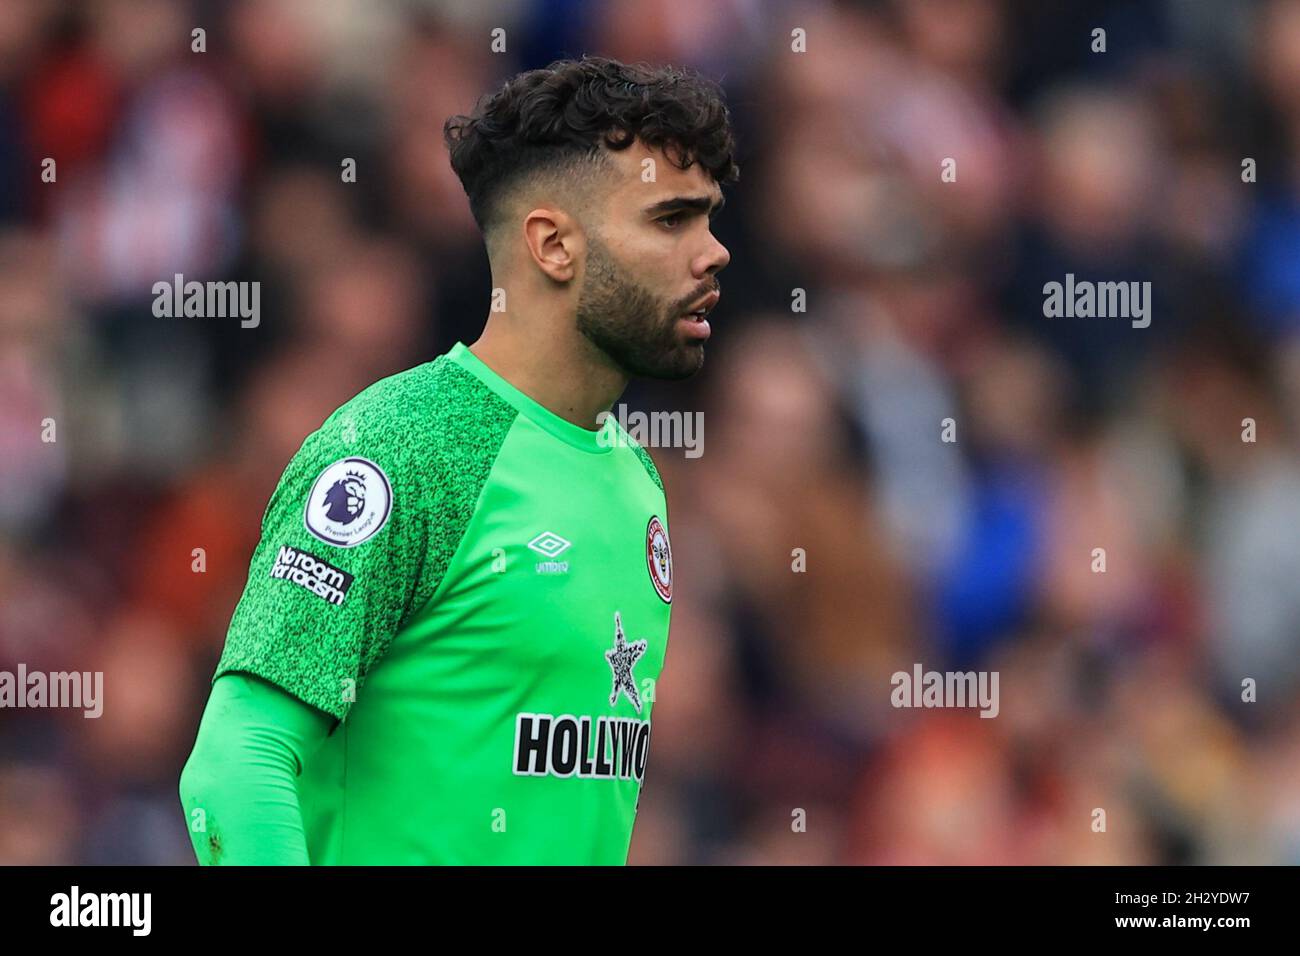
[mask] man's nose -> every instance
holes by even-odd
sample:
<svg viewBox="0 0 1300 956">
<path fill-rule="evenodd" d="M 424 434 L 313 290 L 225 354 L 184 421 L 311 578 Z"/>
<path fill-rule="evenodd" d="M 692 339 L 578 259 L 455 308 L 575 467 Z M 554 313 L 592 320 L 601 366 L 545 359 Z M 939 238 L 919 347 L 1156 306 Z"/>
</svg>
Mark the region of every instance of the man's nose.
<svg viewBox="0 0 1300 956">
<path fill-rule="evenodd" d="M 700 269 L 698 274 L 702 277 L 704 275 L 714 275 L 723 269 L 729 264 L 731 256 L 727 248 L 715 237 L 710 234 L 711 244 L 699 261 Z"/>
</svg>

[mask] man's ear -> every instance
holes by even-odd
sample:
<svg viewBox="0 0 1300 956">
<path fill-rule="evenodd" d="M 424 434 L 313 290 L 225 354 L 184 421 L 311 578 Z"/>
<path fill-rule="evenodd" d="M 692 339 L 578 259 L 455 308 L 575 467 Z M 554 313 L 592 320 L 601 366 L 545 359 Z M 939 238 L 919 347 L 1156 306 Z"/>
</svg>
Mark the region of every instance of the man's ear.
<svg viewBox="0 0 1300 956">
<path fill-rule="evenodd" d="M 577 273 L 577 263 L 584 246 L 581 231 L 574 219 L 566 213 L 552 207 L 537 207 L 526 215 L 523 225 L 525 246 L 534 264 L 556 282 L 565 283 L 574 279 Z"/>
</svg>

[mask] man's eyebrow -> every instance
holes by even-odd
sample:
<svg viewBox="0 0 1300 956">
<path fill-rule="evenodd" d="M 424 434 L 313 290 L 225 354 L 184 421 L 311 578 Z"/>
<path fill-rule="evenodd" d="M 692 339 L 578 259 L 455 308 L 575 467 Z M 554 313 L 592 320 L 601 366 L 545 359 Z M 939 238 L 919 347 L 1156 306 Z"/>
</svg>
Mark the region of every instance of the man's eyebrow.
<svg viewBox="0 0 1300 956">
<path fill-rule="evenodd" d="M 646 212 L 651 216 L 685 210 L 707 213 L 711 216 L 722 210 L 725 205 L 725 196 L 721 196 L 716 204 L 712 204 L 708 196 L 676 196 L 655 203 L 646 208 Z"/>
</svg>

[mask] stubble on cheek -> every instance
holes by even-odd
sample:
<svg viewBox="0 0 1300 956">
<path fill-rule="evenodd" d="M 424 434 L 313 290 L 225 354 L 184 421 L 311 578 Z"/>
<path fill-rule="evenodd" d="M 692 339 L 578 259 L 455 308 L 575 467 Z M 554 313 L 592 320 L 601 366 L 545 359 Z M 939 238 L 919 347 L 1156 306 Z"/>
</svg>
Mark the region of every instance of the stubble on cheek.
<svg viewBox="0 0 1300 956">
<path fill-rule="evenodd" d="M 592 239 L 577 312 L 577 329 L 630 376 L 677 380 L 692 375 L 703 365 L 703 343 L 685 337 L 677 329 L 676 303 L 664 303 L 605 251 L 603 243 Z"/>
</svg>

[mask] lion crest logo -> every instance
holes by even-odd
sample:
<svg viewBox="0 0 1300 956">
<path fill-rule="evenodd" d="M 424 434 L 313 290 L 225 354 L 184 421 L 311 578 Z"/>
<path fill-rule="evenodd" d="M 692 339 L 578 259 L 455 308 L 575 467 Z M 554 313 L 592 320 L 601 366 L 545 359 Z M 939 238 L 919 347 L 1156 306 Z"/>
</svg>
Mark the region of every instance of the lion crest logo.
<svg viewBox="0 0 1300 956">
<path fill-rule="evenodd" d="M 319 474 L 308 494 L 304 514 L 305 527 L 315 537 L 337 547 L 350 548 L 369 540 L 387 524 L 392 510 L 393 492 L 391 483 L 381 468 L 371 460 L 357 456 L 351 456 L 332 463 Z"/>
<path fill-rule="evenodd" d="M 336 481 L 327 491 L 323 503 L 326 509 L 326 517 L 330 520 L 346 526 L 351 523 L 361 514 L 365 507 L 366 489 L 364 476 L 354 471 L 348 471 L 343 478 Z"/>
</svg>

